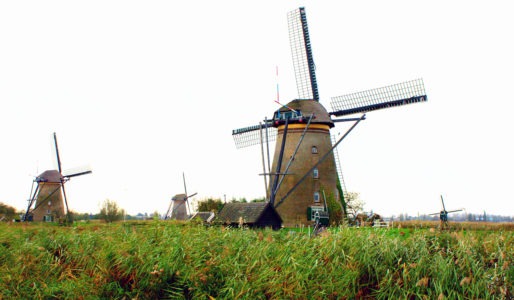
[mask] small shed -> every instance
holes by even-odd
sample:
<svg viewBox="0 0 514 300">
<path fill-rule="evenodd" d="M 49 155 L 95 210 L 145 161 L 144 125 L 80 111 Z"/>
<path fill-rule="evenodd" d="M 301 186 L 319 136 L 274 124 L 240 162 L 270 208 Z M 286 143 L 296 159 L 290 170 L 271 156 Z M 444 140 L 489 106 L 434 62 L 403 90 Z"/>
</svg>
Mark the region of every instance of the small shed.
<svg viewBox="0 0 514 300">
<path fill-rule="evenodd" d="M 225 204 L 217 216 L 217 220 L 225 224 L 235 226 L 243 225 L 252 228 L 263 228 L 270 227 L 276 230 L 281 228 L 282 220 L 280 216 L 272 206 L 268 202 L 242 203 L 235 202 L 237 203 L 229 203 Z"/>
</svg>

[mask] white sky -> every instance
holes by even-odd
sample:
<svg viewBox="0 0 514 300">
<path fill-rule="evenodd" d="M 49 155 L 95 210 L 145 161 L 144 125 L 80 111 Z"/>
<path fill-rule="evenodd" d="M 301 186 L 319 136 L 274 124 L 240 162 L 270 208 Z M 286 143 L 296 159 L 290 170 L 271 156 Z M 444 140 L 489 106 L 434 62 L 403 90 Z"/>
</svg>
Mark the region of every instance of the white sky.
<svg viewBox="0 0 514 300">
<path fill-rule="evenodd" d="M 157 211 L 164 213 L 172 196 L 183 192 L 182 171 L 186 174 L 189 193 L 199 192 L 195 199 L 231 197 L 252 199 L 265 195 L 259 147 L 236 150 L 230 130 L 256 124 L 275 110 L 275 66 L 280 66 L 280 101 L 287 102 L 297 96 L 290 54 L 286 14 L 301 5 L 306 8 L 322 104 L 330 111 L 330 97 L 423 77 L 430 102 L 368 113 L 367 117 L 338 148 L 348 190 L 360 193 L 368 209 L 387 215 L 405 212 L 412 214 L 437 212 L 440 208 L 439 195 L 444 195 L 448 209 L 465 207 L 468 212 L 513 215 L 514 209 L 511 183 L 514 166 L 512 131 L 514 48 L 512 34 L 514 19 L 509 1 L 269 1 L 259 1 L 252 4 L 246 1 L 103 1 L 0 1 L 0 201 L 21 209 L 25 208 L 34 176 L 54 166 L 51 133 L 57 132 L 63 169 L 90 164 L 94 174 L 73 178 L 66 186 L 70 208 L 80 212 L 98 212 L 100 203 L 108 197 L 132 214 Z M 339 124 L 334 133 L 346 131 Z"/>
</svg>

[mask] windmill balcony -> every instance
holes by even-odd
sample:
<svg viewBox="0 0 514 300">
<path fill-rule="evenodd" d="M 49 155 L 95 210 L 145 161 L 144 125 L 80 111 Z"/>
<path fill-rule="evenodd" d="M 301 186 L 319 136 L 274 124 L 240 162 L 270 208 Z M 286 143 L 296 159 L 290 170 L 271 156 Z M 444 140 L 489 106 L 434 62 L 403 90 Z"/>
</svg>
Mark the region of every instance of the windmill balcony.
<svg viewBox="0 0 514 300">
<path fill-rule="evenodd" d="M 307 121 L 299 110 L 295 110 L 297 111 L 288 111 L 284 112 L 276 111 L 274 114 L 273 121 L 273 125 L 276 127 L 285 124 L 285 123 L 287 119 L 289 123 L 303 123 Z"/>
</svg>

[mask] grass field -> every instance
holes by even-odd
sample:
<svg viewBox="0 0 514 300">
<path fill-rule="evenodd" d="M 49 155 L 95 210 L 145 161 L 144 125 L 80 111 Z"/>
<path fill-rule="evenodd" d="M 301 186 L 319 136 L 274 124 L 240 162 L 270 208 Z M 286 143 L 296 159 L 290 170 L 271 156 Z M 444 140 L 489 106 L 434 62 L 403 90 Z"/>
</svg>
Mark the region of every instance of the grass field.
<svg viewBox="0 0 514 300">
<path fill-rule="evenodd" d="M 418 227 L 385 229 L 361 228 L 338 228 L 330 230 L 313 239 L 304 233 L 285 229 L 280 231 L 230 229 L 192 224 L 157 221 L 110 224 L 77 224 L 67 227 L 45 224 L 0 223 L 0 299 L 270 299 L 509 299 L 513 298 L 514 266 L 514 232 L 507 230 L 462 230 L 444 233 Z"/>
</svg>

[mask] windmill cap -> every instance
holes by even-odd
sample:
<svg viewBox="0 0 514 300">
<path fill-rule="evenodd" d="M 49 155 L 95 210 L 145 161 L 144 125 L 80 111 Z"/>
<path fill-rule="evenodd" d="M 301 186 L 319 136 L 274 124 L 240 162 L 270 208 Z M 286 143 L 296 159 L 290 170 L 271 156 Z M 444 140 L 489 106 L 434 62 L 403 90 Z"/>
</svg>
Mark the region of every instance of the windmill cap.
<svg viewBox="0 0 514 300">
<path fill-rule="evenodd" d="M 171 198 L 173 199 L 171 200 L 176 201 L 185 201 L 187 198 L 186 194 L 177 194 Z"/>
<path fill-rule="evenodd" d="M 321 124 L 325 124 L 330 126 L 331 128 L 335 126 L 329 114 L 322 104 L 321 105 L 318 101 L 312 100 L 296 99 L 285 105 L 288 107 L 283 107 L 278 110 L 282 113 L 289 111 L 289 107 L 290 108 L 298 111 L 299 110 L 304 118 L 308 118 L 312 113 L 314 117 L 310 123 Z"/>
<path fill-rule="evenodd" d="M 60 183 L 61 181 L 61 174 L 56 170 L 47 170 L 40 174 L 36 179 L 37 182 L 43 182 L 56 183 Z"/>
</svg>

